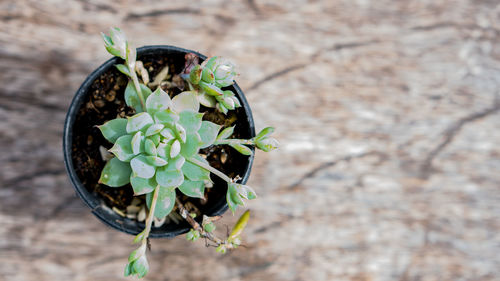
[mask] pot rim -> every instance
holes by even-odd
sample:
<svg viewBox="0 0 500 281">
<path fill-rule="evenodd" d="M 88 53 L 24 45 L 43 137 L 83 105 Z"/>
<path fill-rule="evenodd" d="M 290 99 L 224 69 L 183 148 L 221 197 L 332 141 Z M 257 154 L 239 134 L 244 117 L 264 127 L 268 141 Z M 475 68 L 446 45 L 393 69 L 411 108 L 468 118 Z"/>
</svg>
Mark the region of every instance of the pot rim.
<svg viewBox="0 0 500 281">
<path fill-rule="evenodd" d="M 64 124 L 63 141 L 63 149 L 64 161 L 67 173 L 76 193 L 91 210 L 94 215 L 107 225 L 127 234 L 136 235 L 140 231 L 134 231 L 118 221 L 117 218 L 122 218 L 103 203 L 101 199 L 89 192 L 81 182 L 74 168 L 72 158 L 72 149 L 73 125 L 89 88 L 96 79 L 115 65 L 123 61 L 119 58 L 113 57 L 102 64 L 89 74 L 76 92 L 69 107 Z M 204 60 L 208 57 L 195 51 L 174 46 L 168 45 L 147 45 L 137 49 L 137 56 L 154 54 L 160 52 L 165 52 L 194 53 Z M 235 82 L 233 85 L 235 94 L 240 100 L 246 117 L 251 137 L 255 137 L 255 126 L 250 107 L 240 87 Z M 173 231 L 152 231 L 149 237 L 154 238 L 166 237 L 169 238 L 188 232 L 190 227 L 184 227 L 179 223 L 179 228 Z M 213 216 L 220 215 L 227 211 L 228 208 L 226 200 L 220 200 L 211 207 L 205 212 Z M 247 166 L 242 177 L 241 183 L 245 184 L 249 177 L 254 158 L 254 153 L 248 157 Z"/>
</svg>

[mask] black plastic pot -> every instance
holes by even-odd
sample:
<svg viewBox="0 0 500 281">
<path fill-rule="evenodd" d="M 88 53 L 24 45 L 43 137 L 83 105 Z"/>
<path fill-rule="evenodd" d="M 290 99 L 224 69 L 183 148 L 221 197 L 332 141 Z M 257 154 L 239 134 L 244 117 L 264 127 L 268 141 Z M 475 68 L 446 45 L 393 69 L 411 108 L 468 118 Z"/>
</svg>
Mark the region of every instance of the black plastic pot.
<svg viewBox="0 0 500 281">
<path fill-rule="evenodd" d="M 122 63 L 121 59 L 114 57 L 103 64 L 88 76 L 76 93 L 69 108 L 64 125 L 63 145 L 64 161 L 70 180 L 78 195 L 91 210 L 94 215 L 106 224 L 120 231 L 130 234 L 135 235 L 141 232 L 144 228 L 144 224 L 121 216 L 105 206 L 103 200 L 95 194 L 90 192 L 82 183 L 77 174 L 74 168 L 72 153 L 73 137 L 73 127 L 77 115 L 81 107 L 85 105 L 84 101 L 90 93 L 89 89 L 95 80 L 99 78 L 102 74 L 113 69 L 115 64 Z M 236 83 L 233 86 L 229 87 L 236 95 L 240 101 L 242 106 L 237 112 L 239 128 L 240 133 L 246 138 L 250 138 L 255 136 L 255 132 L 254 123 L 249 105 L 243 93 Z M 196 53 L 203 61 L 207 57 L 194 51 L 172 46 L 159 45 L 157 46 L 147 46 L 136 49 L 139 61 L 144 56 L 163 56 L 165 57 L 180 56 L 183 60 L 186 53 Z M 159 228 L 153 228 L 149 237 L 157 238 L 162 237 L 173 237 L 187 232 L 191 227 L 185 222 L 178 224 L 166 224 Z M 228 208 L 225 196 L 220 196 L 212 200 L 212 204 L 208 204 L 202 209 L 203 213 L 209 216 L 222 215 Z M 240 170 L 241 182 L 246 183 L 249 177 L 254 156 L 246 157 L 246 158 Z M 215 181 L 215 185 L 211 188 L 227 189 L 225 183 Z M 211 177 L 215 180 L 215 175 Z"/>
</svg>

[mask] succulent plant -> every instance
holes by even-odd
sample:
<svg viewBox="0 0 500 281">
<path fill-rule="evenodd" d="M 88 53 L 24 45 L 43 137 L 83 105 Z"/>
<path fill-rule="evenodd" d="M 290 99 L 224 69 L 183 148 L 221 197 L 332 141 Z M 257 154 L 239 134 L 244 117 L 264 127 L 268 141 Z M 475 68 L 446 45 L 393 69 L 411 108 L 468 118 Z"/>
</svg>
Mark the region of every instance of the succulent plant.
<svg viewBox="0 0 500 281">
<path fill-rule="evenodd" d="M 224 90 L 221 88 L 230 86 L 234 83 L 234 79 L 237 74 L 235 70 L 235 65 L 223 57 L 213 56 L 204 61 L 201 65 L 197 64 L 197 60 L 187 60 L 186 66 L 187 71 L 182 76 L 189 84 L 190 88 L 197 90 L 200 103 L 208 107 L 216 108 L 221 112 L 225 114 L 230 110 L 241 107 L 241 105 L 239 101 L 231 90 Z"/>
<path fill-rule="evenodd" d="M 136 59 L 136 52 L 119 28 L 111 28 L 110 36 L 102 34 L 108 52 L 125 60 L 125 63 L 116 65 L 117 69 L 130 78 L 124 94 L 125 102 L 137 112 L 132 116 L 110 120 L 99 127 L 105 139 L 114 144 L 109 151 L 115 156 L 104 165 L 99 182 L 112 187 L 118 187 L 130 183 L 135 195 L 145 195 L 149 213 L 147 217 L 144 230 L 135 237 L 134 242 L 142 245 L 131 253 L 124 274 L 142 277 L 148 272 L 149 266 L 146 257 L 147 242 L 152 226 L 153 218 L 161 219 L 165 217 L 177 206 L 181 216 L 189 222 L 193 228 L 185 237 L 189 240 L 194 241 L 201 237 L 205 238 L 215 243 L 216 250 L 223 253 L 240 245 L 240 235 L 249 218 L 248 210 L 242 215 L 229 236 L 223 240 L 213 235 L 215 218 L 204 216 L 201 227 L 176 197 L 176 189 L 188 197 L 204 198 L 205 188 L 212 185 L 211 173 L 227 182 L 226 201 L 233 214 L 238 206 L 244 205 L 244 200 L 256 199 L 256 193 L 251 187 L 239 183 L 213 167 L 199 154 L 199 150 L 215 145 L 228 145 L 244 155 L 249 155 L 253 153 L 249 146 L 254 146 L 264 151 L 269 151 L 278 147 L 278 141 L 269 136 L 274 130 L 271 126 L 264 129 L 251 139 L 231 139 L 235 127 L 229 127 L 222 130 L 222 126 L 202 119 L 204 114 L 200 112 L 200 104 L 210 107 L 214 107 L 225 114 L 229 111 L 241 106 L 237 97 L 229 90 L 221 89 L 233 84 L 236 73 L 233 64 L 220 57 L 212 57 L 198 65 L 199 58 L 194 54 L 187 54 L 185 68 L 181 75 L 189 85 L 189 90 L 172 97 L 159 87 L 153 91 L 147 86 L 139 81 L 136 71 L 140 73 L 144 82 L 144 69 L 136 69 L 139 63 Z"/>
</svg>

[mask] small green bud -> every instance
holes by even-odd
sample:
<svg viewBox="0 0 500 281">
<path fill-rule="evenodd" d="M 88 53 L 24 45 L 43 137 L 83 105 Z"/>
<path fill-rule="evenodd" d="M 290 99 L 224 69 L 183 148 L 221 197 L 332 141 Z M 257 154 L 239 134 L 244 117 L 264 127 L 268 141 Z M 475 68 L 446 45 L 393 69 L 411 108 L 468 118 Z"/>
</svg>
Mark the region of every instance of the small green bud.
<svg viewBox="0 0 500 281">
<path fill-rule="evenodd" d="M 197 85 L 200 81 L 202 78 L 202 70 L 200 66 L 201 65 L 196 65 L 191 71 L 189 75 L 189 81 L 193 84 Z"/>
<path fill-rule="evenodd" d="M 223 244 L 219 245 L 216 249 L 216 252 L 224 254 L 227 252 L 227 248 L 225 244 Z"/>
<path fill-rule="evenodd" d="M 276 139 L 272 138 L 264 137 L 265 138 L 255 140 L 256 147 L 266 152 L 268 152 L 275 149 L 279 147 L 279 143 Z"/>
<path fill-rule="evenodd" d="M 202 80 L 207 83 L 214 83 L 215 79 L 213 72 L 208 68 L 204 67 L 202 71 L 202 75 L 201 80 Z"/>
<path fill-rule="evenodd" d="M 192 229 L 186 234 L 186 239 L 189 241 L 195 241 L 200 237 L 200 233 L 196 230 Z"/>
</svg>

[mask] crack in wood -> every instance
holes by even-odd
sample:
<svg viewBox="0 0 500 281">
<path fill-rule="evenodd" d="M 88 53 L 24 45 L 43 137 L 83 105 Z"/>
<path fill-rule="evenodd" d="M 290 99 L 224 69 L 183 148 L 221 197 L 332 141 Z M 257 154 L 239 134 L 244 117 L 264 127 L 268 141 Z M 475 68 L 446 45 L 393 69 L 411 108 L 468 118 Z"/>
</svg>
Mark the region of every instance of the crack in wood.
<svg viewBox="0 0 500 281">
<path fill-rule="evenodd" d="M 500 101 L 497 100 L 492 107 L 491 107 L 479 112 L 473 113 L 460 119 L 450 126 L 443 132 L 444 138 L 437 146 L 428 153 L 420 167 L 420 178 L 427 179 L 433 172 L 432 162 L 453 140 L 461 130 L 463 126 L 471 122 L 473 122 L 495 113 L 500 110 Z"/>
<path fill-rule="evenodd" d="M 333 46 L 320 50 L 316 52 L 310 56 L 307 63 L 299 63 L 288 66 L 282 69 L 269 74 L 255 82 L 247 90 L 253 90 L 259 88 L 263 84 L 270 81 L 280 77 L 294 71 L 304 68 L 312 63 L 316 62 L 319 57 L 324 53 L 331 51 L 338 51 L 344 49 L 355 48 L 365 46 L 376 43 L 379 43 L 379 40 L 368 40 L 370 41 L 352 42 L 334 44 Z"/>
<path fill-rule="evenodd" d="M 163 15 L 176 14 L 199 14 L 202 12 L 198 9 L 195 9 L 186 7 L 184 8 L 165 9 L 161 10 L 155 10 L 142 13 L 130 13 L 126 15 L 125 19 L 137 19 L 151 17 L 155 17 Z"/>
<path fill-rule="evenodd" d="M 362 153 L 349 155 L 348 155 L 335 160 L 329 161 L 321 164 L 315 168 L 309 171 L 296 181 L 284 189 L 290 191 L 298 190 L 301 185 L 307 180 L 314 177 L 320 172 L 324 170 L 334 166 L 341 162 L 349 162 L 354 159 L 362 158 L 367 156 L 376 155 L 380 156 L 382 158 L 387 158 L 387 154 L 377 151 L 370 151 Z"/>
</svg>

